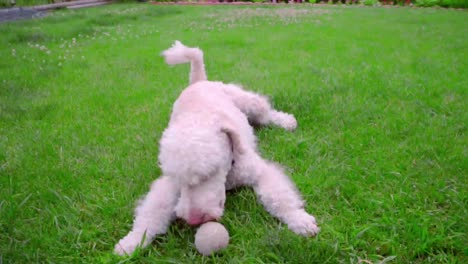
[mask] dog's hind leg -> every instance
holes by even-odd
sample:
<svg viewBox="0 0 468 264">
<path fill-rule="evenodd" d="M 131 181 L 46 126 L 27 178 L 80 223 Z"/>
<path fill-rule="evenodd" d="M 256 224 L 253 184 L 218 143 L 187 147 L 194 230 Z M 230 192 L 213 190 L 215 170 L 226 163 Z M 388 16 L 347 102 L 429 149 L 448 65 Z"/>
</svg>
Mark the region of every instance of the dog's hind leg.
<svg viewBox="0 0 468 264">
<path fill-rule="evenodd" d="M 275 110 L 271 105 L 267 97 L 253 92 L 247 91 L 236 85 L 230 84 L 224 87 L 224 92 L 231 97 L 235 105 L 248 117 L 249 123 L 256 125 L 266 125 L 273 124 L 288 130 L 294 130 L 297 126 L 297 122 L 294 116 L 291 114 Z"/>
<path fill-rule="evenodd" d="M 294 185 L 287 175 L 285 175 L 281 167 L 274 163 L 263 159 L 256 154 L 244 155 L 240 156 L 236 160 L 232 170 L 233 176 L 241 183 L 252 186 L 257 194 L 259 199 L 269 213 L 276 217 L 283 222 L 287 224 L 289 229 L 298 234 L 306 236 L 314 236 L 319 232 L 319 228 L 314 217 L 306 212 L 304 208 L 304 203 Z"/>
<path fill-rule="evenodd" d="M 179 188 L 172 178 L 165 176 L 163 176 L 152 183 L 151 190 L 139 203 L 135 211 L 135 217 L 132 230 L 115 245 L 115 253 L 119 255 L 130 255 L 138 247 L 144 247 L 151 243 L 156 235 L 165 233 L 170 223 L 175 218 L 175 211 L 174 211 L 180 192 Z"/>
</svg>

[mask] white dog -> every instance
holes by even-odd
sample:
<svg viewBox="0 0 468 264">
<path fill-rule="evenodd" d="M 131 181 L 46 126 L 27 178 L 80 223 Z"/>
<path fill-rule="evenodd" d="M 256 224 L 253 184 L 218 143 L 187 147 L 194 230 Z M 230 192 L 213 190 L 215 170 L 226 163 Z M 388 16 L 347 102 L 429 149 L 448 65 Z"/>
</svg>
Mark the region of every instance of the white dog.
<svg viewBox="0 0 468 264">
<path fill-rule="evenodd" d="M 138 246 L 145 247 L 158 235 L 166 232 L 171 221 L 177 217 L 181 218 L 191 225 L 198 225 L 208 221 L 219 220 L 223 215 L 226 190 L 243 185 L 252 186 L 267 211 L 288 225 L 289 229 L 298 234 L 306 236 L 313 236 L 319 232 L 315 218 L 304 210 L 304 203 L 294 185 L 284 173 L 280 166 L 264 159 L 257 153 L 254 132 L 250 124 L 263 125 L 274 124 L 289 130 L 294 130 L 298 124 L 292 115 L 274 110 L 265 97 L 242 89 L 240 86 L 207 80 L 203 58 L 203 53 L 200 49 L 187 47 L 177 41 L 174 45 L 162 54 L 169 65 L 191 62 L 190 84 L 181 94 L 174 104 L 168 128 L 164 131 L 160 144 L 159 160 L 163 175 L 152 183 L 151 190 L 139 203 L 135 211 L 135 217 L 132 230 L 115 245 L 115 252 L 120 255 L 131 254 Z"/>
</svg>

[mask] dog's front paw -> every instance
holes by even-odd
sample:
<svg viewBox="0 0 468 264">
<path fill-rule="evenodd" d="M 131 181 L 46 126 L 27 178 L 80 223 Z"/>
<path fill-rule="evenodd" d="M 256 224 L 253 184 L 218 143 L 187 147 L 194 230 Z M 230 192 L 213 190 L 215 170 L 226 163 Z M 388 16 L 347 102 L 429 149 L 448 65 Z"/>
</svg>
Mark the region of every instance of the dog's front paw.
<svg viewBox="0 0 468 264">
<path fill-rule="evenodd" d="M 114 253 L 121 256 L 127 255 L 131 255 L 135 250 L 136 248 L 140 246 L 144 247 L 147 243 L 142 241 L 144 240 L 143 239 L 144 235 L 139 233 L 131 232 L 128 235 L 123 238 L 116 244 L 114 249 Z"/>
<path fill-rule="evenodd" d="M 297 127 L 297 122 L 294 116 L 291 114 L 280 112 L 278 112 L 276 117 L 276 121 L 275 123 L 281 127 L 287 130 L 292 131 L 296 129 Z"/>
<path fill-rule="evenodd" d="M 295 130 L 297 127 L 297 122 L 294 116 L 290 114 L 286 114 L 285 119 L 284 117 L 283 127 L 288 130 L 291 131 Z"/>
<path fill-rule="evenodd" d="M 290 230 L 297 234 L 305 236 L 314 236 L 319 233 L 320 229 L 317 225 L 315 218 L 304 211 L 299 211 L 301 212 L 292 213 L 294 214 L 290 215 L 288 222 L 287 220 L 288 227 Z"/>
</svg>

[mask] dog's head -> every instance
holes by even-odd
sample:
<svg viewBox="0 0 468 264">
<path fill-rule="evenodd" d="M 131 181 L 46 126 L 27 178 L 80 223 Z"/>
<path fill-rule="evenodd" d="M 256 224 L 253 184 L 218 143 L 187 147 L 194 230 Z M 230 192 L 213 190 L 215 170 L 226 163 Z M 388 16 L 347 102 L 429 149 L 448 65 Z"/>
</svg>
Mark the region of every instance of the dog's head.
<svg viewBox="0 0 468 264">
<path fill-rule="evenodd" d="M 219 220 L 223 214 L 225 199 L 225 178 L 211 177 L 203 181 L 202 181 L 195 185 L 186 185 L 181 188 L 181 194 L 175 210 L 177 217 L 184 219 L 189 225 L 199 225 L 209 221 Z"/>
</svg>

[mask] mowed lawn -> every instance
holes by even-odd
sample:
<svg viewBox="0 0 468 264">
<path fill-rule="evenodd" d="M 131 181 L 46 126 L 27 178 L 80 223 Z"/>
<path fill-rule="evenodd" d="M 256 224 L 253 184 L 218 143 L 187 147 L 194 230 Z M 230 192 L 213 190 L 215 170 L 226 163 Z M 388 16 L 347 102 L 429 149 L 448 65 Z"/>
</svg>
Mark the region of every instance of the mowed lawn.
<svg viewBox="0 0 468 264">
<path fill-rule="evenodd" d="M 461 10 L 405 8 L 336 7 L 300 5 L 256 6 L 159 6 L 147 4 L 119 4 L 89 9 L 57 11 L 42 19 L 0 24 L 0 263 L 361 263 L 467 263 L 467 173 L 468 12 Z M 307 210 L 317 217 L 322 232 L 314 239 L 297 236 L 263 210 L 251 188 L 242 188 L 229 193 L 222 222 L 230 232 L 230 246 L 213 257 L 200 257 L 194 246 L 194 229 L 179 221 L 172 225 L 167 235 L 161 236 L 149 247 L 128 258 L 112 255 L 114 244 L 130 230 L 136 201 L 149 190 L 149 184 L 161 174 L 157 164 L 158 141 L 168 121 L 172 104 L 188 82 L 189 65 L 167 67 L 159 54 L 176 40 L 204 49 L 209 79 L 242 84 L 248 89 L 269 95 L 275 107 L 295 115 L 300 126 L 293 133 L 274 127 L 257 130 L 260 151 L 264 157 L 282 163 L 307 202 Z"/>
</svg>

